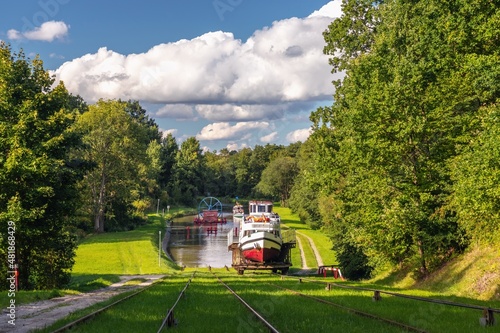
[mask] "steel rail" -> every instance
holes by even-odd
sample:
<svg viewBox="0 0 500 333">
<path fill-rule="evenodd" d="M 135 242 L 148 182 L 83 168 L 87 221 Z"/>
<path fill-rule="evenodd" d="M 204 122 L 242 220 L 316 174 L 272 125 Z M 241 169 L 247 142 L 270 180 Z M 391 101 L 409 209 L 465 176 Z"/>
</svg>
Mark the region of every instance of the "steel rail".
<svg viewBox="0 0 500 333">
<path fill-rule="evenodd" d="M 137 295 L 148 289 L 156 283 L 157 282 L 153 282 L 153 283 L 146 287 L 142 288 L 139 290 L 116 301 L 108 305 L 89 314 L 75 320 L 67 324 L 62 327 L 51 332 L 52 333 L 58 333 L 63 332 L 72 328 L 79 324 L 84 322 L 92 318 L 110 308 L 116 305 Z"/>
<path fill-rule="evenodd" d="M 269 283 L 265 283 L 267 284 L 280 289 L 288 291 L 302 297 L 309 298 L 314 300 L 318 302 L 337 307 L 346 311 L 362 316 L 384 322 L 391 325 L 399 327 L 411 332 L 428 333 L 425 330 L 418 328 L 402 323 L 389 319 L 381 317 L 359 310 L 351 308 L 316 297 L 309 295 L 304 294 L 295 290 L 294 290 L 273 284 Z"/>
<path fill-rule="evenodd" d="M 280 275 L 281 277 L 292 278 L 310 282 L 321 283 L 328 285 L 346 289 L 359 290 L 364 291 L 377 292 L 381 294 L 385 294 L 397 297 L 420 301 L 437 304 L 444 305 L 473 309 L 480 310 L 488 310 L 496 313 L 500 313 L 500 309 L 477 305 L 468 304 L 449 301 L 415 296 L 392 292 L 378 289 L 358 287 L 353 286 L 343 285 L 336 283 L 331 282 L 312 279 L 300 278 L 302 277 L 288 276 Z"/>
<path fill-rule="evenodd" d="M 254 309 L 242 298 L 233 290 L 225 283 L 214 273 L 212 271 L 212 273 L 224 287 L 226 287 L 240 302 L 250 311 L 268 328 L 269 328 L 270 332 L 276 333 L 280 332 L 275 328 L 261 315 Z"/>
<path fill-rule="evenodd" d="M 157 332 L 158 333 L 160 333 L 168 322 L 170 327 L 170 321 L 173 320 L 173 311 L 174 309 L 189 286 L 196 273 L 196 270 L 188 281 L 181 292 L 180 293 L 176 301 L 172 307 L 170 308 L 161 325 Z"/>
</svg>

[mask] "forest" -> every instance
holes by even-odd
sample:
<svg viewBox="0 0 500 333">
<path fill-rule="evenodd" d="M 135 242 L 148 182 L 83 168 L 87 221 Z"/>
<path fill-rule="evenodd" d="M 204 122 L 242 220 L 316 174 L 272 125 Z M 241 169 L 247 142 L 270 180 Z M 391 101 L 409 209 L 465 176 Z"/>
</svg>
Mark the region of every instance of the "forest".
<svg viewBox="0 0 500 333">
<path fill-rule="evenodd" d="M 69 93 L 62 82 L 56 86 L 40 58 L 30 59 L 1 41 L 0 48 L 0 220 L 0 257 L 8 258 L 9 237 L 7 225 L 15 224 L 16 258 L 23 278 L 19 283 L 23 289 L 43 289 L 64 286 L 69 280 L 78 238 L 89 233 L 128 230 L 144 222 L 146 212 L 159 206 L 176 205 L 195 206 L 201 196 L 216 196 L 232 200 L 236 198 L 269 198 L 289 207 L 313 228 L 321 229 L 332 238 L 339 262 L 352 278 L 366 278 L 379 267 L 388 264 L 412 268 L 418 277 L 423 277 L 473 244 L 500 244 L 500 111 L 498 102 L 500 85 L 500 14 L 498 0 L 463 0 L 387 1 L 343 0 L 343 17 L 333 21 L 324 33 L 325 47 L 333 72 L 344 73 L 343 79 L 333 82 L 335 89 L 332 105 L 311 111 L 312 135 L 305 141 L 284 146 L 271 144 L 238 150 L 203 151 L 195 136 L 180 142 L 170 134 L 164 137 L 139 101 L 103 100 L 91 104 Z M 0 263 L 2 282 L 9 269 L 8 260 Z"/>
</svg>

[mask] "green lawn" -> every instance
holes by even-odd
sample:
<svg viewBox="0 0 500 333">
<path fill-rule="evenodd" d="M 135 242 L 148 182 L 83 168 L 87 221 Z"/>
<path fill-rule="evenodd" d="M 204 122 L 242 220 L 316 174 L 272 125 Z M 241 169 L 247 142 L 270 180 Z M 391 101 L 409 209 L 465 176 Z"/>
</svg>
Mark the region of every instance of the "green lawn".
<svg viewBox="0 0 500 333">
<path fill-rule="evenodd" d="M 88 237 L 79 245 L 76 254 L 75 263 L 72 273 L 72 283 L 70 287 L 80 290 L 87 290 L 105 286 L 118 281 L 120 275 L 153 274 L 165 274 L 171 272 L 176 266 L 162 254 L 159 262 L 158 255 L 159 230 L 163 238 L 165 230 L 164 220 L 155 214 L 150 214 L 147 224 L 131 231 L 99 234 Z"/>
<path fill-rule="evenodd" d="M 173 272 L 176 268 L 175 264 L 170 261 L 162 254 L 159 266 L 158 253 L 158 245 L 159 231 L 165 233 L 164 219 L 154 214 L 150 214 L 146 224 L 132 231 L 108 233 L 91 235 L 84 239 L 79 245 L 76 252 L 75 264 L 72 271 L 72 278 L 68 289 L 43 291 L 21 291 L 16 294 L 16 300 L 18 304 L 23 304 L 64 295 L 85 292 L 105 287 L 120 281 L 119 275 L 152 274 L 164 274 Z M 184 208 L 171 209 L 171 214 L 182 214 Z M 0 301 L 0 307 L 8 306 L 8 299 L 3 297 Z"/>
<path fill-rule="evenodd" d="M 328 236 L 321 230 L 313 230 L 306 224 L 300 221 L 299 217 L 295 214 L 293 214 L 289 208 L 279 207 L 274 206 L 274 210 L 280 215 L 282 223 L 287 227 L 295 229 L 299 233 L 309 236 L 313 241 L 325 265 L 333 265 L 337 264 L 335 253 L 332 249 L 332 242 Z M 316 269 L 317 265 L 314 254 L 310 248 L 309 243 L 307 238 L 301 236 L 302 243 L 304 247 L 304 251 L 306 252 L 306 260 L 309 267 Z M 292 250 L 292 260 L 295 268 L 300 268 L 300 255 L 297 249 Z"/>
<path fill-rule="evenodd" d="M 282 279 L 278 276 L 265 273 L 253 274 L 249 272 L 242 276 L 233 271 L 217 269 L 215 273 L 281 332 L 314 332 L 318 331 L 349 332 L 402 332 L 402 329 L 374 319 L 349 313 L 345 308 L 354 309 L 386 318 L 432 332 L 483 332 L 490 329 L 479 326 L 480 311 L 421 302 L 385 295 L 380 302 L 372 302 L 372 292 L 334 287 L 330 290 L 325 290 L 325 281 L 344 285 L 348 283 L 326 278 L 316 278 L 316 282 L 307 281 L 299 283 L 297 278 L 290 277 Z M 178 325 L 174 328 L 176 332 L 268 332 L 205 268 L 197 271 L 189 287 L 174 311 Z M 87 323 L 72 330 L 72 332 L 153 332 L 158 329 L 166 312 L 174 303 L 179 294 L 194 271 L 188 268 L 185 272 L 169 276 L 137 296 L 105 312 Z M 298 296 L 281 288 L 288 288 L 338 305 L 344 308 L 334 306 Z M 441 298 L 437 294 L 414 290 L 412 294 L 424 297 Z M 54 327 L 44 330 L 49 333 Z M 488 303 L 478 302 L 484 306 Z M 457 300 L 443 297 L 442 299 Z M 456 301 L 471 301 L 464 299 Z"/>
</svg>

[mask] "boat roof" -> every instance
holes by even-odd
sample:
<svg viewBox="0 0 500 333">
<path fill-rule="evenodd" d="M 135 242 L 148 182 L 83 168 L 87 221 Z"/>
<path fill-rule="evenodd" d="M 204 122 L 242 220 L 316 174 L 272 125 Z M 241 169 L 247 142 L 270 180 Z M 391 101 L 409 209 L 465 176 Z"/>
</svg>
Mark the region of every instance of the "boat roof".
<svg viewBox="0 0 500 333">
<path fill-rule="evenodd" d="M 273 205 L 273 202 L 268 200 L 253 200 L 248 202 L 250 203 L 248 204 L 258 204 Z"/>
</svg>

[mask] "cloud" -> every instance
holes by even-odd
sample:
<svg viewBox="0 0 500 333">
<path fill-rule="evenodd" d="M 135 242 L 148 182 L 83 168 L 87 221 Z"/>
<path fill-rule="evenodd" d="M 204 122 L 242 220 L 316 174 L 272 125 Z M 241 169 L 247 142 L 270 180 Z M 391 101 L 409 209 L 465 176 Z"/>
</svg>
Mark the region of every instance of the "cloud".
<svg viewBox="0 0 500 333">
<path fill-rule="evenodd" d="M 266 130 L 270 128 L 270 124 L 267 122 L 239 122 L 233 125 L 227 122 L 220 122 L 218 123 L 213 123 L 206 126 L 196 135 L 196 139 L 201 140 L 207 140 L 211 141 L 220 140 L 244 140 L 249 138 L 255 134 L 256 132 L 259 133 Z"/>
<path fill-rule="evenodd" d="M 217 105 L 217 107 L 202 106 L 196 111 L 215 121 L 224 121 L 223 114 L 239 114 L 239 119 L 256 119 L 251 115 L 259 112 L 272 113 L 272 109 L 252 108 L 248 105 L 274 105 L 307 101 L 331 99 L 333 92 L 331 68 L 328 63 L 328 56 L 323 54 L 324 41 L 322 33 L 333 19 L 324 15 L 304 18 L 292 18 L 274 22 L 272 26 L 258 30 L 246 41 L 235 39 L 232 33 L 219 31 L 207 33 L 192 39 L 156 45 L 145 53 L 124 55 L 104 47 L 92 54 L 88 54 L 65 63 L 53 72 L 58 80 L 63 80 L 69 91 L 80 95 L 88 102 L 94 102 L 101 98 L 111 98 L 134 99 L 152 103 Z M 163 115 L 170 114 L 164 110 Z"/>
<path fill-rule="evenodd" d="M 256 31 L 246 40 L 236 39 L 232 33 L 220 31 L 208 32 L 196 38 L 160 44 L 142 53 L 132 54 L 121 54 L 103 46 L 96 51 L 66 62 L 52 72 L 56 78 L 55 84 L 63 80 L 69 92 L 82 96 L 89 104 L 101 98 L 108 99 L 137 100 L 147 104 L 162 105 L 152 116 L 156 118 L 167 118 L 185 122 L 205 119 L 211 123 L 198 131 L 196 138 L 200 140 L 229 142 L 228 147 L 246 147 L 249 142 L 271 142 L 285 136 L 280 134 L 290 122 L 296 123 L 299 116 L 315 109 L 320 102 L 331 101 L 334 93 L 333 80 L 342 78 L 343 74 L 332 74 L 327 55 L 323 54 L 325 43 L 322 34 L 334 18 L 341 15 L 340 0 L 334 0 L 306 18 L 293 18 L 276 21 L 270 26 Z M 289 133 L 286 139 L 291 142 L 304 141 L 310 133 L 305 129 Z M 194 125 L 190 130 L 198 130 Z"/>
<path fill-rule="evenodd" d="M 273 132 L 268 135 L 264 136 L 260 138 L 260 141 L 264 143 L 268 143 L 272 142 L 276 140 L 278 136 L 278 132 Z"/>
<path fill-rule="evenodd" d="M 324 17 L 337 18 L 341 16 L 342 12 L 341 6 L 343 1 L 339 0 L 334 0 L 336 1 L 331 1 L 323 6 L 321 9 L 316 11 L 312 13 L 309 17 Z"/>
<path fill-rule="evenodd" d="M 172 134 L 174 137 L 175 135 L 178 131 L 178 129 L 169 129 L 165 130 L 160 128 L 160 130 L 162 133 L 162 137 L 164 138 L 168 136 L 168 134 Z"/>
<path fill-rule="evenodd" d="M 287 141 L 291 143 L 294 143 L 298 141 L 305 142 L 310 135 L 311 133 L 311 129 L 309 128 L 305 129 L 301 129 L 293 131 L 288 133 L 286 137 Z"/>
<path fill-rule="evenodd" d="M 26 39 L 31 40 L 44 41 L 51 42 L 57 39 L 62 39 L 67 36 L 70 26 L 65 23 L 61 21 L 49 21 L 44 23 L 39 27 L 37 27 L 31 31 L 21 32 L 17 30 L 13 29 L 8 30 L 7 35 L 9 39 L 14 40 Z"/>
<path fill-rule="evenodd" d="M 155 116 L 161 118 L 171 118 L 179 120 L 192 120 L 194 121 L 198 119 L 195 117 L 194 108 L 193 106 L 184 104 L 167 104 L 161 108 L 156 112 Z"/>
<path fill-rule="evenodd" d="M 48 56 L 51 58 L 58 59 L 63 59 L 66 58 L 62 55 L 56 54 L 57 53 L 52 53 Z"/>
</svg>

